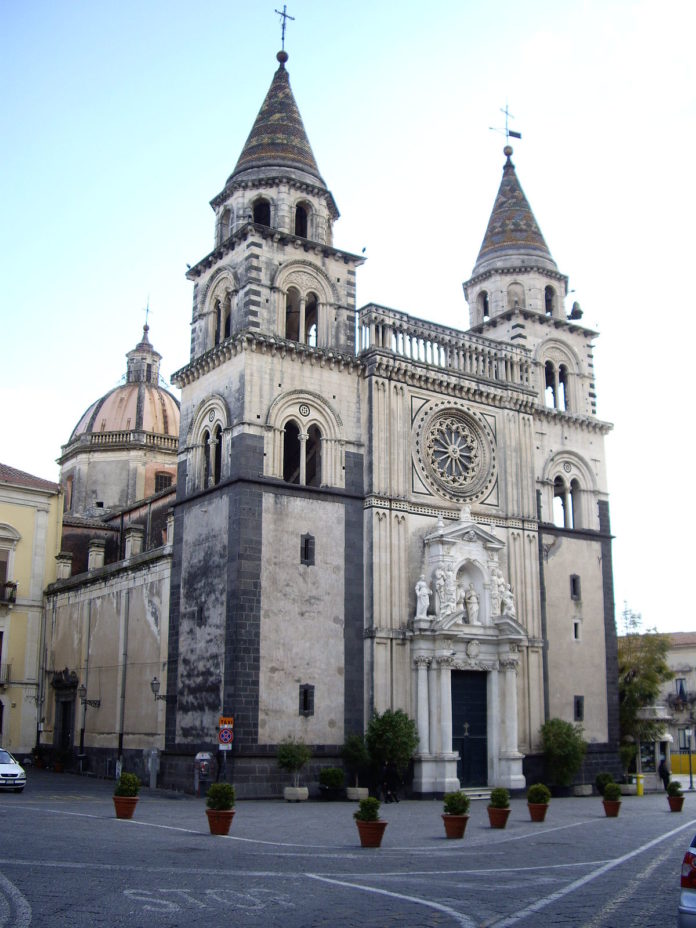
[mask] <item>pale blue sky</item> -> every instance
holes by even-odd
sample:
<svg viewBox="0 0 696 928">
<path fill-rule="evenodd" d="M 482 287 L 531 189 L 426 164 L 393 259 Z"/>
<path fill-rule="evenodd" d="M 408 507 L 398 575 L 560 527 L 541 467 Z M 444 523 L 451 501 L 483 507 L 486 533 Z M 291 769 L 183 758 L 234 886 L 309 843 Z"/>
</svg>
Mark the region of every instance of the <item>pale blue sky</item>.
<svg viewBox="0 0 696 928">
<path fill-rule="evenodd" d="M 336 246 L 369 256 L 358 277 L 358 304 L 374 301 L 445 324 L 466 328 L 469 320 L 460 284 L 470 276 L 500 180 L 504 139 L 488 129 L 502 124 L 506 100 L 523 136 L 512 158 L 547 243 L 585 311 L 584 323 L 601 332 L 596 351 L 600 416 L 617 424 L 608 444 L 618 611 L 626 598 L 647 624 L 676 631 L 696 626 L 681 580 L 690 574 L 693 494 L 687 487 L 693 443 L 681 417 L 689 414 L 691 358 L 673 347 L 694 342 L 692 286 L 694 190 L 689 171 L 696 140 L 695 70 L 691 45 L 696 25 L 694 3 L 620 0 L 496 2 L 292 0 L 286 44 L 291 82 L 317 161 L 343 215 L 335 229 Z M 126 352 L 138 341 L 149 294 L 151 335 L 167 376 L 188 361 L 191 288 L 183 273 L 213 247 L 213 214 L 207 202 L 225 185 L 273 76 L 280 37 L 277 0 L 46 2 L 6 2 L 1 9 L 2 172 L 0 176 L 3 345 L 0 461 L 57 480 L 56 458 L 85 407 L 123 377 Z"/>
</svg>

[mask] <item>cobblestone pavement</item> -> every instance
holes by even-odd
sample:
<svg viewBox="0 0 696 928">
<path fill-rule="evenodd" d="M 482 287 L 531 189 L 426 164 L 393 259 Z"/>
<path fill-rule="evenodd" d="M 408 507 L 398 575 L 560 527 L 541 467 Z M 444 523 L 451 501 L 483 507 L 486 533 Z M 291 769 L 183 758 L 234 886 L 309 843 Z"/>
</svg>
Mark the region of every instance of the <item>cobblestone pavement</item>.
<svg viewBox="0 0 696 928">
<path fill-rule="evenodd" d="M 111 782 L 32 770 L 24 794 L 0 793 L 0 928 L 106 926 L 194 928 L 220 922 L 245 928 L 333 926 L 464 926 L 468 928 L 567 926 L 582 928 L 648 928 L 676 923 L 680 861 L 696 827 L 696 798 L 688 794 L 683 814 L 670 814 L 663 793 L 624 798 L 618 819 L 606 819 L 599 797 L 553 799 L 545 824 L 531 824 L 524 800 L 515 800 L 506 830 L 490 830 L 484 802 L 474 802 L 463 841 L 446 841 L 437 801 L 407 801 L 382 807 L 382 815 L 389 823 L 380 850 L 360 849 L 351 803 L 239 801 L 230 836 L 222 839 L 209 835 L 203 799 L 144 788 L 132 822 L 114 819 Z"/>
</svg>

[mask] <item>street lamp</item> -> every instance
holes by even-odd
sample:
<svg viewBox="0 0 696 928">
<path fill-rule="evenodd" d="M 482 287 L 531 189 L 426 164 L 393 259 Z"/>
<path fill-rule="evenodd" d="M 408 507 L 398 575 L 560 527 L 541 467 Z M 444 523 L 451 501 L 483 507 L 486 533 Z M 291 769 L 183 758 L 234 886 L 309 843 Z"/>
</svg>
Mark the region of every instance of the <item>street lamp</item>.
<svg viewBox="0 0 696 928">
<path fill-rule="evenodd" d="M 80 699 L 82 705 L 91 707 L 95 708 L 99 708 L 101 703 L 101 699 L 86 699 L 87 689 L 85 684 L 83 682 L 78 688 L 77 692 Z"/>
<path fill-rule="evenodd" d="M 691 749 L 693 732 L 691 728 L 687 728 L 685 731 L 685 735 L 687 740 L 687 744 L 689 756 L 689 778 L 690 780 L 689 791 L 694 791 L 692 765 L 692 747 Z"/>
<path fill-rule="evenodd" d="M 165 694 L 160 695 L 159 692 L 161 684 L 157 677 L 155 675 L 150 683 L 150 684 L 154 697 L 155 701 L 159 700 L 163 700 L 168 702 L 172 702 L 176 700 L 178 696 L 174 695 L 170 696 Z"/>
</svg>

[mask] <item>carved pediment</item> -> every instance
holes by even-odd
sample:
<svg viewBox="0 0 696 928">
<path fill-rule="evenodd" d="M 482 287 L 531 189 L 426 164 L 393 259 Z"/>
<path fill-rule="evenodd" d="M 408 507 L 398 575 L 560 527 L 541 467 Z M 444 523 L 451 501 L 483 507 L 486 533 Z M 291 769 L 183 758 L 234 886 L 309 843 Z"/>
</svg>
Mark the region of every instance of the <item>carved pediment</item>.
<svg viewBox="0 0 696 928">
<path fill-rule="evenodd" d="M 424 539 L 426 547 L 439 543 L 446 546 L 462 543 L 475 544 L 487 550 L 499 551 L 505 547 L 504 543 L 493 534 L 486 530 L 469 518 L 447 526 L 439 522 L 436 530 L 428 534 Z"/>
<path fill-rule="evenodd" d="M 500 637 L 522 639 L 526 642 L 527 636 L 525 629 L 514 619 L 508 615 L 504 615 L 494 620 L 494 625 L 498 631 Z"/>
</svg>

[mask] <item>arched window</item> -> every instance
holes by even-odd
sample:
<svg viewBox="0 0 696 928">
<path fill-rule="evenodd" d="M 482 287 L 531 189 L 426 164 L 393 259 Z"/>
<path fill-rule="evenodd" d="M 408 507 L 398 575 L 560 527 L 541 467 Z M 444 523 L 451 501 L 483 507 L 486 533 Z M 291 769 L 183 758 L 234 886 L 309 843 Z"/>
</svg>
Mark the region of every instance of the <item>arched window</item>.
<svg viewBox="0 0 696 928">
<path fill-rule="evenodd" d="M 210 483 L 211 471 L 210 448 L 210 433 L 206 428 L 202 434 L 201 438 L 202 448 L 202 487 L 207 488 Z"/>
<path fill-rule="evenodd" d="M 263 198 L 256 200 L 253 206 L 253 219 L 254 223 L 270 227 L 271 223 L 271 209 L 270 202 Z"/>
<path fill-rule="evenodd" d="M 525 307 L 525 296 L 524 287 L 518 283 L 513 283 L 508 286 L 507 293 L 507 303 L 508 309 L 520 309 Z"/>
<path fill-rule="evenodd" d="M 568 381 L 568 369 L 566 365 L 560 364 L 558 371 L 558 400 L 557 407 L 566 412 L 569 408 Z"/>
<path fill-rule="evenodd" d="M 581 490 L 579 481 L 576 479 L 572 479 L 570 486 L 570 528 L 577 529 L 582 527 L 581 510 Z"/>
<path fill-rule="evenodd" d="M 317 341 L 318 305 L 318 300 L 316 294 L 310 293 L 307 297 L 305 305 L 304 324 L 304 343 L 316 347 Z"/>
<path fill-rule="evenodd" d="M 294 341 L 299 341 L 300 311 L 300 293 L 296 288 L 290 287 L 287 293 L 286 302 L 285 325 L 285 337 Z"/>
<path fill-rule="evenodd" d="M 300 429 L 294 421 L 290 420 L 285 426 L 284 433 L 283 458 L 283 478 L 285 482 L 296 484 L 300 484 L 301 454 Z"/>
<path fill-rule="evenodd" d="M 554 364 L 550 361 L 545 362 L 545 406 L 549 408 L 555 408 L 557 395 L 556 392 L 556 374 Z"/>
<path fill-rule="evenodd" d="M 551 286 L 546 286 L 544 292 L 545 310 L 546 316 L 553 316 L 555 311 L 556 295 L 554 288 Z"/>
<path fill-rule="evenodd" d="M 218 424 L 215 429 L 213 435 L 213 463 L 212 484 L 216 485 L 220 482 L 221 476 L 222 454 L 222 427 Z"/>
<path fill-rule="evenodd" d="M 218 224 L 218 232 L 217 243 L 219 244 L 226 240 L 230 235 L 232 231 L 232 213 L 229 207 L 226 207 L 220 216 Z"/>
<path fill-rule="evenodd" d="M 566 492 L 566 486 L 562 477 L 557 476 L 554 481 L 553 514 L 553 524 L 559 527 L 569 527 L 568 522 L 568 518 Z"/>
<path fill-rule="evenodd" d="M 305 238 L 308 238 L 308 219 L 309 213 L 307 207 L 303 204 L 297 204 L 295 211 L 295 216 L 294 231 L 295 235 Z"/>
<path fill-rule="evenodd" d="M 231 333 L 231 308 L 229 305 L 225 313 L 224 319 L 223 338 L 226 339 L 230 337 Z"/>
<path fill-rule="evenodd" d="M 220 331 L 221 311 L 221 307 L 220 300 L 216 300 L 214 310 L 214 345 L 218 345 L 220 341 Z"/>
<path fill-rule="evenodd" d="M 306 445 L 306 484 L 309 486 L 321 486 L 321 434 L 320 430 L 315 424 L 309 427 Z"/>
<path fill-rule="evenodd" d="M 488 319 L 490 315 L 489 302 L 489 296 L 486 290 L 480 292 L 477 298 L 482 320 Z"/>
</svg>

